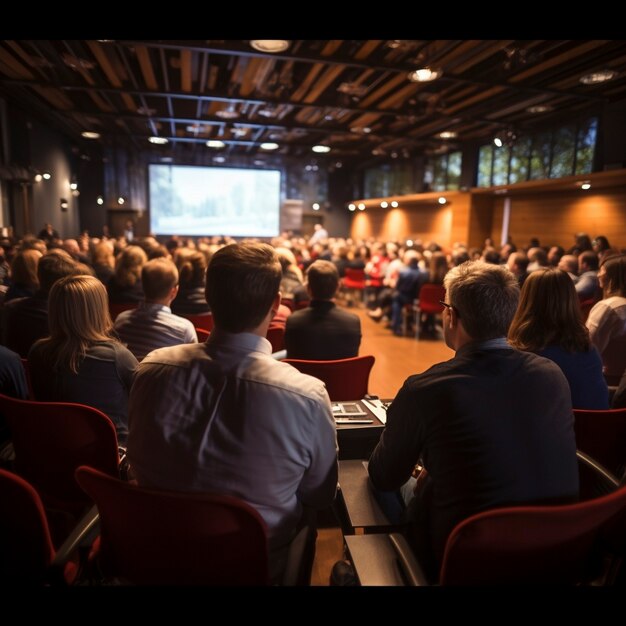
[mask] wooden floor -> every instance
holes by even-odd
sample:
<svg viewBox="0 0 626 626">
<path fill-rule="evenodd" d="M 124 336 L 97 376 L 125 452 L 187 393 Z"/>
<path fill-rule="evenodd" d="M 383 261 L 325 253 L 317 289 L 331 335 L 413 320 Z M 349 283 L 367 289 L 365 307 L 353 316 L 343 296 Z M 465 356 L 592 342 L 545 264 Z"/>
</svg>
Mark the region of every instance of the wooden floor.
<svg viewBox="0 0 626 626">
<path fill-rule="evenodd" d="M 407 337 L 396 337 L 384 326 L 384 322 L 376 323 L 367 316 L 364 309 L 353 308 L 349 310 L 360 316 L 363 334 L 359 355 L 373 354 L 376 359 L 370 378 L 369 392 L 383 398 L 393 398 L 408 376 L 423 372 L 434 364 L 452 358 L 453 353 L 442 340 L 417 340 Z M 320 528 L 318 532 L 315 561 L 313 568 L 311 584 L 315 586 L 328 585 L 331 568 L 335 562 L 343 557 L 342 535 L 340 528 Z"/>
</svg>

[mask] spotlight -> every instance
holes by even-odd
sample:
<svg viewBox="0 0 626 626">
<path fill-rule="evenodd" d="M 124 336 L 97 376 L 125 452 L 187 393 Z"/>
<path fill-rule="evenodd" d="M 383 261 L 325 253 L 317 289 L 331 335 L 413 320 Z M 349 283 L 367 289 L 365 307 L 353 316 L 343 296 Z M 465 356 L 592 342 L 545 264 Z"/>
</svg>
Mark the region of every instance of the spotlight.
<svg viewBox="0 0 626 626">
<path fill-rule="evenodd" d="M 313 203 L 312 205 L 312 209 L 316 211 L 318 211 L 320 209 L 320 205 L 317 203 Z"/>
<path fill-rule="evenodd" d="M 70 189 L 73 190 L 77 190 L 78 188 L 78 187 L 77 183 L 73 182 L 74 183 L 70 183 Z"/>
<path fill-rule="evenodd" d="M 41 182 L 43 180 L 43 176 L 40 174 L 36 174 L 34 178 L 34 181 L 37 182 Z"/>
<path fill-rule="evenodd" d="M 495 137 L 493 140 L 494 144 L 499 148 L 502 147 L 503 143 L 502 139 L 499 137 Z"/>
<path fill-rule="evenodd" d="M 591 186 L 590 182 L 586 181 L 580 185 L 582 190 L 587 190 L 591 188 Z"/>
<path fill-rule="evenodd" d="M 444 205 L 442 204 L 446 204 L 447 201 L 446 198 L 442 196 L 438 198 L 438 203 Z"/>
<path fill-rule="evenodd" d="M 354 211 L 356 210 L 356 206 L 354 204 L 350 203 L 348 206 L 349 211 Z"/>
<path fill-rule="evenodd" d="M 384 202 L 381 202 L 380 206 L 382 207 L 380 208 L 386 208 L 388 207 L 388 203 L 386 201 L 382 201 Z"/>
<path fill-rule="evenodd" d="M 364 211 L 366 207 L 367 206 L 363 203 L 359 203 L 358 206 L 358 208 L 360 211 Z"/>
<path fill-rule="evenodd" d="M 51 174 L 48 172 L 44 172 L 42 176 L 43 176 L 43 179 L 48 180 L 52 179 L 51 178 Z"/>
<path fill-rule="evenodd" d="M 102 196 L 98 196 L 96 201 L 98 205 L 102 205 L 104 204 L 104 200 Z"/>
<path fill-rule="evenodd" d="M 398 202 L 396 201 L 392 201 L 391 203 L 391 207 L 396 208 L 398 207 Z"/>
<path fill-rule="evenodd" d="M 318 153 L 326 153 L 330 152 L 331 148 L 329 146 L 321 145 L 316 145 L 312 147 L 312 151 Z"/>
<path fill-rule="evenodd" d="M 120 196 L 117 201 L 119 205 L 123 205 L 125 202 L 125 201 L 124 197 Z"/>
</svg>

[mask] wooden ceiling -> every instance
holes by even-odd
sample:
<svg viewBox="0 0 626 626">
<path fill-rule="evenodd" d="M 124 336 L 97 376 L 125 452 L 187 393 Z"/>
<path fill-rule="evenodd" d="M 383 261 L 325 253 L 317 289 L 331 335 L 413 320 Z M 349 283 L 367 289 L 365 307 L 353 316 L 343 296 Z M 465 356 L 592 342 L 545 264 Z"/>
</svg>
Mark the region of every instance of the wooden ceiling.
<svg viewBox="0 0 626 626">
<path fill-rule="evenodd" d="M 504 127 L 513 127 L 518 134 L 590 111 L 601 111 L 604 103 L 626 98 L 626 40 L 292 40 L 287 51 L 274 55 L 255 51 L 246 40 L 53 40 L 7 40 L 0 42 L 0 93 L 25 110 L 39 115 L 85 147 L 81 131 L 98 131 L 101 143 L 146 149 L 148 136 L 167 137 L 169 145 L 153 147 L 162 154 L 186 150 L 211 150 L 204 145 L 208 139 L 219 139 L 227 145 L 221 152 L 254 155 L 264 152 L 261 142 L 278 142 L 280 154 L 312 157 L 311 147 L 320 143 L 331 147 L 330 157 L 355 160 L 401 158 L 424 152 L 440 153 L 464 141 L 489 139 Z M 425 65 L 442 69 L 443 77 L 428 83 L 409 82 L 407 73 Z M 587 73 L 608 69 L 618 73 L 611 81 L 587 86 L 578 79 Z M 446 141 L 437 136 L 442 131 L 455 131 L 458 138 Z M 533 114 L 528 108 L 544 104 L 549 111 Z"/>
</svg>

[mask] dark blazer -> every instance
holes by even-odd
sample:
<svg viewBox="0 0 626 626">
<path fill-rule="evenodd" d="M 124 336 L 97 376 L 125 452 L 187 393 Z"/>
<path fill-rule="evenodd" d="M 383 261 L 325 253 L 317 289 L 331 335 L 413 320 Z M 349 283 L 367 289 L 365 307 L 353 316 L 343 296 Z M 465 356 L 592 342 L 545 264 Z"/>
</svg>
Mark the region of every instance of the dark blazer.
<svg viewBox="0 0 626 626">
<path fill-rule="evenodd" d="M 332 301 L 312 300 L 309 307 L 292 313 L 287 320 L 285 336 L 285 344 L 288 358 L 315 360 L 332 360 L 348 358 L 357 356 L 361 339 L 361 333 L 360 320 L 356 315 L 338 308 Z"/>
<path fill-rule="evenodd" d="M 437 562 L 440 563 L 448 535 L 457 523 L 480 511 L 516 503 L 554 503 L 575 500 L 578 495 L 578 472 L 570 390 L 565 376 L 555 363 L 537 355 L 508 348 L 503 346 L 492 350 L 480 345 L 465 346 L 449 361 L 435 365 L 425 372 L 408 378 L 388 409 L 386 427 L 369 461 L 369 474 L 377 489 L 390 491 L 398 488 L 407 481 L 415 464 L 422 458 L 431 481 L 431 496 L 427 516 L 415 535 L 426 532 Z M 417 537 L 418 546 L 425 543 Z"/>
</svg>

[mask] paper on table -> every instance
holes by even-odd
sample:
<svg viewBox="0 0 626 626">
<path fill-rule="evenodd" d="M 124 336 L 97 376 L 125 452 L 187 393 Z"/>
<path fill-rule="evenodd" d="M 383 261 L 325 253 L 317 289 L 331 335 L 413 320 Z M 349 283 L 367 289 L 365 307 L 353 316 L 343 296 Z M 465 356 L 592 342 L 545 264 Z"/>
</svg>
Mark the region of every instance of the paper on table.
<svg viewBox="0 0 626 626">
<path fill-rule="evenodd" d="M 371 400 L 367 400 L 363 399 L 362 401 L 380 421 L 384 424 L 386 424 L 386 419 L 387 419 L 385 406 L 380 399 Z"/>
</svg>

